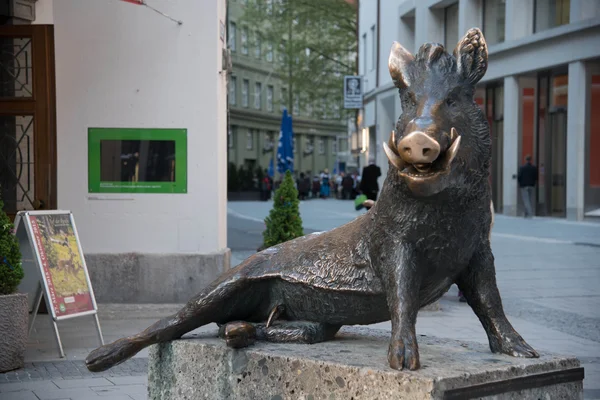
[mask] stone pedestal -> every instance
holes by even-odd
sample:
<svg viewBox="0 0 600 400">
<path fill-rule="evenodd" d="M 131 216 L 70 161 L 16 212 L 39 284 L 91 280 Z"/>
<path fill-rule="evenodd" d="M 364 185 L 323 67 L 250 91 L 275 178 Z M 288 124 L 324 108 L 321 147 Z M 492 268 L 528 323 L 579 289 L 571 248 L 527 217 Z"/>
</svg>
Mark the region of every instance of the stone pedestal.
<svg viewBox="0 0 600 400">
<path fill-rule="evenodd" d="M 151 347 L 149 365 L 149 398 L 154 400 L 181 399 L 215 399 L 260 399 L 273 400 L 296 399 L 342 399 L 346 400 L 375 399 L 495 399 L 583 399 L 583 369 L 576 358 L 543 353 L 539 359 L 523 359 L 491 353 L 487 346 L 474 343 L 419 336 L 422 369 L 415 371 L 395 371 L 387 366 L 387 352 L 389 337 L 387 332 L 352 327 L 342 329 L 334 341 L 311 345 L 260 343 L 245 349 L 237 350 L 230 349 L 215 335 L 199 335 Z"/>
</svg>

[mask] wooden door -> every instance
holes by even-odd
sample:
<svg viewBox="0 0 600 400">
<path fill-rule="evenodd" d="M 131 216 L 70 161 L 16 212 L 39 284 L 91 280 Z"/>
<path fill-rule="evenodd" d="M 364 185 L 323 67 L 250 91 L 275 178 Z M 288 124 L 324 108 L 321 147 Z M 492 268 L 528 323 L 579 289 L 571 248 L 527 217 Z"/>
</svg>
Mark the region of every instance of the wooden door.
<svg viewBox="0 0 600 400">
<path fill-rule="evenodd" d="M 56 120 L 53 25 L 5 25 L 0 27 L 0 195 L 4 203 L 4 209 L 13 220 L 18 211 L 36 209 L 56 209 Z"/>
</svg>

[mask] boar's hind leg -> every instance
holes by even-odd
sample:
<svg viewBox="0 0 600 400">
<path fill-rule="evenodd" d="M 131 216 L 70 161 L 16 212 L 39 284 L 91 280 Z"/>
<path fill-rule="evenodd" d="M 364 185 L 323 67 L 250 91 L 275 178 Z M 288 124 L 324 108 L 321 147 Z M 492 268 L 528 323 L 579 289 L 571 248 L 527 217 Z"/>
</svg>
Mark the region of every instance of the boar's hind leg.
<svg viewBox="0 0 600 400">
<path fill-rule="evenodd" d="M 487 334 L 491 351 L 495 353 L 502 353 L 517 357 L 535 358 L 539 357 L 538 353 L 517 333 L 508 320 L 504 313 L 500 296 L 497 286 L 495 276 L 494 259 L 489 242 L 481 245 L 480 249 L 475 253 L 467 269 L 462 273 L 457 282 L 458 286 L 482 324 Z"/>
<path fill-rule="evenodd" d="M 233 320 L 246 318 L 260 307 L 260 300 L 264 295 L 264 285 L 259 282 L 253 282 L 241 276 L 235 275 L 236 270 L 231 270 L 228 274 L 221 277 L 204 289 L 200 293 L 189 300 L 187 304 L 174 315 L 161 319 L 140 333 L 126 337 L 100 347 L 91 352 L 86 359 L 86 367 L 93 372 L 103 371 L 123 362 L 145 348 L 153 344 L 165 342 L 179 338 L 186 333 L 204 325 L 214 322 L 224 323 Z"/>
<path fill-rule="evenodd" d="M 243 347 L 253 344 L 255 340 L 283 343 L 294 343 L 313 344 L 333 339 L 342 326 L 306 321 L 277 321 L 267 327 L 267 323 L 254 323 L 238 321 L 234 321 L 220 327 L 219 336 L 226 340 L 228 346 L 236 348 Z"/>
</svg>

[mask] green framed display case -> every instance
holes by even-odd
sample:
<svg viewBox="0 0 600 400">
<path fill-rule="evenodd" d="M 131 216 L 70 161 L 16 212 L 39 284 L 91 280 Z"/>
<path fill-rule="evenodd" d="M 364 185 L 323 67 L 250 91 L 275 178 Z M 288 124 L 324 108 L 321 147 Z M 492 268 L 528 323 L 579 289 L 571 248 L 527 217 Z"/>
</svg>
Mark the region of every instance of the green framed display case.
<svg viewBox="0 0 600 400">
<path fill-rule="evenodd" d="M 187 193 L 187 129 L 125 128 L 88 128 L 88 187 L 89 193 Z"/>
</svg>

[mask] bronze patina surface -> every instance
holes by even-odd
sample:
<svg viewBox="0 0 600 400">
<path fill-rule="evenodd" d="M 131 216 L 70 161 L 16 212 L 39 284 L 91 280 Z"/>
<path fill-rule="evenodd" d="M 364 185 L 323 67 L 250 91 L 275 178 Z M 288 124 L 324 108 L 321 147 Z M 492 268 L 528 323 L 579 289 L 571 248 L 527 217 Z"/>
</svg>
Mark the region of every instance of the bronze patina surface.
<svg viewBox="0 0 600 400">
<path fill-rule="evenodd" d="M 414 56 L 397 43 L 393 45 L 389 59 L 390 74 L 399 92 L 403 112 L 389 141 L 384 147 L 391 164 L 378 200 L 368 211 L 351 222 L 327 232 L 307 235 L 261 251 L 224 274 L 194 297 L 175 315 L 160 320 L 139 334 L 121 339 L 92 351 L 85 362 L 90 371 L 102 371 L 122 362 L 149 345 L 176 339 L 200 326 L 214 322 L 221 325 L 220 335 L 233 347 L 250 345 L 256 340 L 313 343 L 332 339 L 342 325 L 369 324 L 391 320 L 392 328 L 388 354 L 389 365 L 395 369 L 418 369 L 420 365 L 415 327 L 418 310 L 438 299 L 456 282 L 486 331 L 491 351 L 519 357 L 539 357 L 513 328 L 504 313 L 496 282 L 494 261 L 489 238 L 492 217 L 490 185 L 488 181 L 491 156 L 491 141 L 487 121 L 473 98 L 475 86 L 487 70 L 487 47 L 480 29 L 472 28 L 459 42 L 451 55 L 439 44 L 425 43 Z"/>
</svg>

